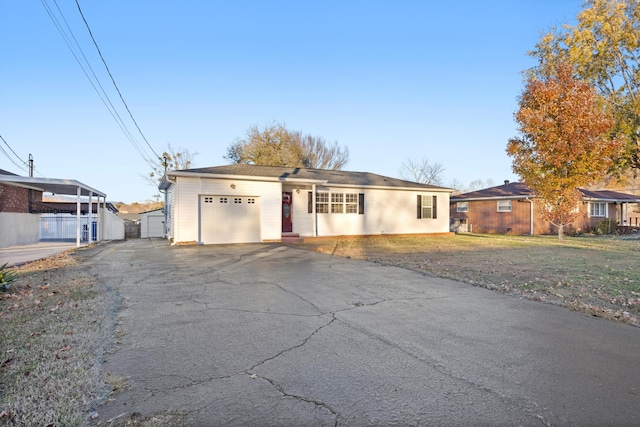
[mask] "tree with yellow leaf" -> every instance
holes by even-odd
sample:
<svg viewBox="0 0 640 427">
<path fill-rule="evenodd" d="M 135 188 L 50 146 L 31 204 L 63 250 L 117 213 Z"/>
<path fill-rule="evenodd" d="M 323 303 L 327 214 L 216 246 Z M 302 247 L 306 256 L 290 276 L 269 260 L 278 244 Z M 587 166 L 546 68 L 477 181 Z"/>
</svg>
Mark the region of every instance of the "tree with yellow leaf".
<svg viewBox="0 0 640 427">
<path fill-rule="evenodd" d="M 530 76 L 519 99 L 519 109 L 515 114 L 515 119 L 518 124 L 519 136 L 508 140 L 507 153 L 513 157 L 512 168 L 543 202 L 542 209 L 544 217 L 558 228 L 558 240 L 563 240 L 565 226 L 573 222 L 578 214 L 579 188 L 588 185 L 602 177 L 624 150 L 625 139 L 612 133 L 615 122 L 605 101 L 590 84 L 574 77 L 572 66 L 559 61 L 546 77 Z"/>
<path fill-rule="evenodd" d="M 630 168 L 640 172 L 640 0 L 585 0 L 583 8 L 578 15 L 576 25 L 565 25 L 561 30 L 553 30 L 542 37 L 535 50 L 529 54 L 539 59 L 539 65 L 530 71 L 531 75 L 544 76 L 553 74 L 557 62 L 570 63 L 579 78 L 592 84 L 607 101 L 614 120 L 614 130 L 626 136 L 625 150 L 615 162 L 615 172 L 620 172 Z"/>
</svg>

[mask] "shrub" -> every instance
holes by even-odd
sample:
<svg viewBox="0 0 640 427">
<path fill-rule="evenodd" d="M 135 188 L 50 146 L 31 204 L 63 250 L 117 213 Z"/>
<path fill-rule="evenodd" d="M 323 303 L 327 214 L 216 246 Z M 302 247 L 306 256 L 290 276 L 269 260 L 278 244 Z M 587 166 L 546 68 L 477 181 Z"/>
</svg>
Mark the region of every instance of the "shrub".
<svg viewBox="0 0 640 427">
<path fill-rule="evenodd" d="M 594 234 L 599 235 L 604 235 L 613 234 L 617 232 L 617 221 L 610 219 L 603 219 L 603 220 L 596 222 L 593 226 L 592 230 Z"/>
<path fill-rule="evenodd" d="M 8 263 L 4 263 L 0 268 L 0 291 L 4 291 L 8 290 L 13 282 L 16 281 L 18 276 L 17 273 L 7 267 Z"/>
</svg>

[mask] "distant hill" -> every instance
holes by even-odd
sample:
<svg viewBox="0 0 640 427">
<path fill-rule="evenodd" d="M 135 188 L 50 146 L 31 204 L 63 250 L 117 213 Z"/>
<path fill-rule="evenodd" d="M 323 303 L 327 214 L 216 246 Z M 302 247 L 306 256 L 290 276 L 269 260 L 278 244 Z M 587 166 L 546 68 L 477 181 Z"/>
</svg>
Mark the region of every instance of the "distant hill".
<svg viewBox="0 0 640 427">
<path fill-rule="evenodd" d="M 159 209 L 163 208 L 164 204 L 163 202 L 148 201 L 144 202 L 136 202 L 128 204 L 122 202 L 112 203 L 117 208 L 119 212 L 123 214 L 140 213 Z"/>
</svg>

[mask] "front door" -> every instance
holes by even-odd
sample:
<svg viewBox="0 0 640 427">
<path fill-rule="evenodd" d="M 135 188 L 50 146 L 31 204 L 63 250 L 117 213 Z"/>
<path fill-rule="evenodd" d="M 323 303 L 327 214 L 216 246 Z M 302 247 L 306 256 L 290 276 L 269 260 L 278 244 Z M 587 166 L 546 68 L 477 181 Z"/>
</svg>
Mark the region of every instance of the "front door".
<svg viewBox="0 0 640 427">
<path fill-rule="evenodd" d="M 292 192 L 283 192 L 282 197 L 282 232 L 292 232 Z"/>
</svg>

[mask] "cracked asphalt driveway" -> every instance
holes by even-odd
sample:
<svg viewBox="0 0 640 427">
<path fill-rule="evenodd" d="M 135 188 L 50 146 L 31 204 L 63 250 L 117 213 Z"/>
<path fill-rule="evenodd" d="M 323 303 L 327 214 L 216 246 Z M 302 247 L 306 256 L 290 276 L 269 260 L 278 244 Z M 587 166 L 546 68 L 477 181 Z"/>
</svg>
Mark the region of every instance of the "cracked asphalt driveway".
<svg viewBox="0 0 640 427">
<path fill-rule="evenodd" d="M 122 421 L 133 414 L 146 418 L 157 414 L 178 414 L 185 425 L 335 426 L 384 425 L 636 425 L 640 424 L 640 330 L 552 306 L 506 296 L 458 282 L 434 278 L 400 268 L 313 253 L 277 244 L 171 247 L 163 240 L 134 240 L 101 246 L 87 262 L 98 279 L 120 291 L 124 301 L 120 319 L 124 334 L 118 349 L 105 360 L 105 371 L 128 379 L 129 387 L 99 409 L 99 422 Z"/>
</svg>

